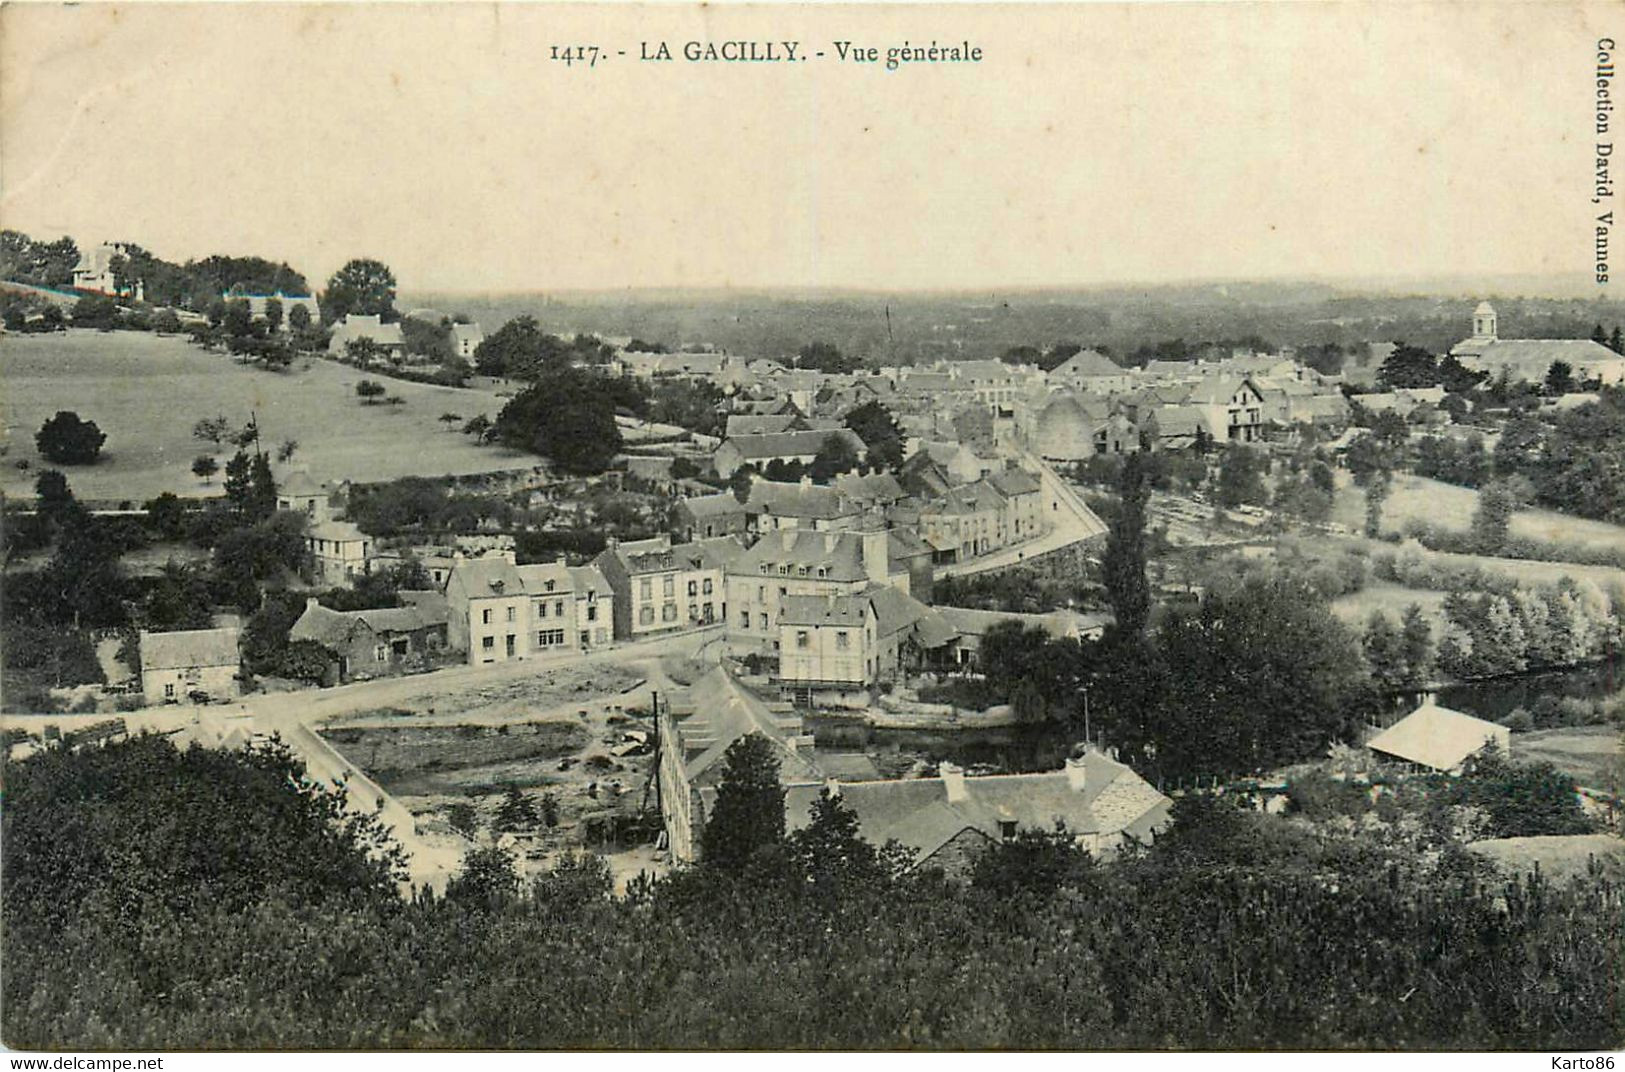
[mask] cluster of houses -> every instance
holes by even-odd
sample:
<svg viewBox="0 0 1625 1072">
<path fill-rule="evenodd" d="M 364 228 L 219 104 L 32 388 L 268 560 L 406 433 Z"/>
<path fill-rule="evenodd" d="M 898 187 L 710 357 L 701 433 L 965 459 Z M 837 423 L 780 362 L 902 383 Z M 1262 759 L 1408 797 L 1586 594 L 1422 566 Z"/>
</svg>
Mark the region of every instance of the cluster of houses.
<svg viewBox="0 0 1625 1072">
<path fill-rule="evenodd" d="M 422 570 L 424 590 L 398 592 L 402 607 L 341 612 L 311 600 L 289 633 L 290 642 L 308 642 L 326 654 L 328 683 L 374 677 L 456 660 L 481 665 L 584 652 L 691 630 L 716 629 L 732 657 L 756 659 L 783 693 L 807 704 L 827 700 L 861 705 L 874 687 L 922 669 L 960 668 L 974 662 L 981 636 L 991 624 L 969 612 L 930 606 L 935 567 L 1030 539 L 1048 530 L 1041 480 L 1006 461 L 994 470 L 959 447 L 921 454 L 901 473 L 842 474 L 829 486 L 753 478 L 743 499 L 729 492 L 682 499 L 674 511 L 676 534 L 628 542 L 614 539 L 590 562 L 519 563 L 511 539 L 467 540 L 458 548 L 421 547 L 380 552 L 373 537 L 336 515 L 331 490 L 301 470 L 287 474 L 278 490 L 278 507 L 307 517 L 305 540 L 319 587 L 345 586 L 378 569 L 410 562 Z M 217 699 L 232 694 L 228 682 L 211 678 L 204 687 L 181 679 L 155 699 L 177 701 L 196 691 Z M 1049 616 L 1002 615 L 1051 628 Z"/>
<path fill-rule="evenodd" d="M 726 750 L 744 735 L 757 734 L 771 745 L 779 762 L 789 831 L 808 825 L 811 805 L 823 791 L 837 795 L 859 820 L 859 834 L 876 846 L 895 841 L 913 852 L 913 867 L 939 869 L 951 877 L 964 878 L 983 849 L 1031 828 L 1050 832 L 1058 821 L 1090 853 L 1104 858 L 1133 843 L 1148 843 L 1168 822 L 1172 802 L 1127 766 L 1092 748 L 1067 761 L 1062 771 L 971 778 L 957 765 L 943 762 L 932 777 L 884 779 L 865 756 L 817 751 L 799 716 L 787 703 L 767 704 L 719 666 L 657 713 L 660 746 L 656 775 L 667 848 L 675 863 L 697 860 L 706 819 L 714 807 Z"/>
</svg>

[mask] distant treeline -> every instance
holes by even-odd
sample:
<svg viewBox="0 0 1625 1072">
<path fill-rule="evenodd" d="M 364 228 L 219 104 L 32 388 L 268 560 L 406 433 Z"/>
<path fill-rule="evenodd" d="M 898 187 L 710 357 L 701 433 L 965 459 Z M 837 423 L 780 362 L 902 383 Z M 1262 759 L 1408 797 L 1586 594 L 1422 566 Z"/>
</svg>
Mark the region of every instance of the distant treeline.
<svg viewBox="0 0 1625 1072">
<path fill-rule="evenodd" d="M 133 243 L 118 243 L 119 252 L 110 264 L 117 290 L 132 291 L 139 284 L 148 303 L 205 312 L 212 302 L 225 293 L 307 295 L 312 293 L 303 275 L 286 264 L 255 256 L 214 255 L 180 264 L 167 261 Z M 70 236 L 47 242 L 17 231 L 0 231 L 0 279 L 57 289 L 70 286 L 82 252 Z"/>
<path fill-rule="evenodd" d="M 787 360 L 811 340 L 822 340 L 870 365 L 929 362 L 937 359 L 996 358 L 1015 346 L 1050 348 L 1058 341 L 1071 341 L 1125 358 L 1146 347 L 1175 359 L 1202 340 L 1257 340 L 1278 346 L 1363 348 L 1366 343 L 1405 340 L 1440 354 L 1469 334 L 1473 298 L 1352 295 L 1321 285 L 1245 285 L 969 295 L 827 295 L 805 298 L 787 293 L 551 297 L 539 294 L 456 300 L 478 321 L 495 324 L 528 312 L 559 334 L 582 332 L 640 340 L 640 348 L 677 350 L 706 343 L 736 354 Z M 1590 337 L 1596 323 L 1625 320 L 1625 302 L 1570 299 L 1508 298 L 1485 293 L 1496 304 L 1504 337 Z"/>
</svg>

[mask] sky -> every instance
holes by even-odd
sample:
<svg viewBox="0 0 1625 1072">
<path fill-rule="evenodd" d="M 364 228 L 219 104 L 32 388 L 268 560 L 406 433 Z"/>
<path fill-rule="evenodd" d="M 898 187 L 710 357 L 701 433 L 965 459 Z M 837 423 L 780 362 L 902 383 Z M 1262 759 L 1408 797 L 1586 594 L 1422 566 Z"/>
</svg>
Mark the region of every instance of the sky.
<svg viewBox="0 0 1625 1072">
<path fill-rule="evenodd" d="M 669 287 L 972 289 L 1247 279 L 1590 273 L 1595 44 L 1606 29 L 1625 30 L 1618 7 L 1557 4 L 1187 4 L 847 7 L 469 5 L 8 5 L 0 9 L 0 225 L 43 237 L 133 241 L 172 261 L 222 252 L 285 259 L 318 283 L 352 256 L 382 259 L 410 291 L 537 291 Z M 639 63 L 641 41 L 690 42 L 797 40 L 827 57 L 784 64 Z M 981 63 L 885 67 L 835 59 L 834 41 L 881 47 L 933 39 L 981 46 Z M 550 61 L 551 45 L 591 44 L 628 52 L 589 68 Z"/>
</svg>

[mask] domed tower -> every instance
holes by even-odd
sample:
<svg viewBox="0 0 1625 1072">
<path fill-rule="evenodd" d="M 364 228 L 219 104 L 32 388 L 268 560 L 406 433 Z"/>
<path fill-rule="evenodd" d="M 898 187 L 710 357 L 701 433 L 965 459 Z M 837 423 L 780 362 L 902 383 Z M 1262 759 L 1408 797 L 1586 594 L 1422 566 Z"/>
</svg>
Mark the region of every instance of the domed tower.
<svg viewBox="0 0 1625 1072">
<path fill-rule="evenodd" d="M 1486 301 L 1481 301 L 1475 310 L 1473 316 L 1473 336 L 1475 340 L 1494 341 L 1497 337 L 1497 314 L 1491 305 Z"/>
</svg>

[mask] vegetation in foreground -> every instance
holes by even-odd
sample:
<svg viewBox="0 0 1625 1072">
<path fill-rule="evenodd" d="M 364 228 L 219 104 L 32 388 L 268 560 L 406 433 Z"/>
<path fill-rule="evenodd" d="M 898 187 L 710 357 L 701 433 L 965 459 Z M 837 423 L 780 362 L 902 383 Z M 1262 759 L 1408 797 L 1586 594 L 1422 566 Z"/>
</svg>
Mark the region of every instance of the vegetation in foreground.
<svg viewBox="0 0 1625 1072">
<path fill-rule="evenodd" d="M 574 857 L 523 889 L 500 849 L 474 850 L 445 895 L 402 900 L 374 824 L 342 815 L 332 795 L 300 785 L 298 765 L 276 747 L 238 754 L 176 750 L 161 739 L 143 738 L 90 750 L 47 752 L 7 767 L 4 1037 L 10 1047 L 159 1049 L 468 1047 L 527 1048 L 1615 1048 L 1625 1033 L 1612 985 L 1622 951 L 1622 886 L 1598 872 L 1562 889 L 1537 880 L 1505 884 L 1448 844 L 1313 834 L 1307 825 L 1198 798 L 1179 802 L 1174 829 L 1138 857 L 1105 867 L 1044 832 L 1029 831 L 982 857 L 968 886 L 901 867 L 901 853 L 864 844 L 839 798 L 817 801 L 809 828 L 786 837 L 775 771 L 751 738 L 734 747 L 706 846 L 711 862 L 612 896 L 602 863 Z"/>
</svg>

